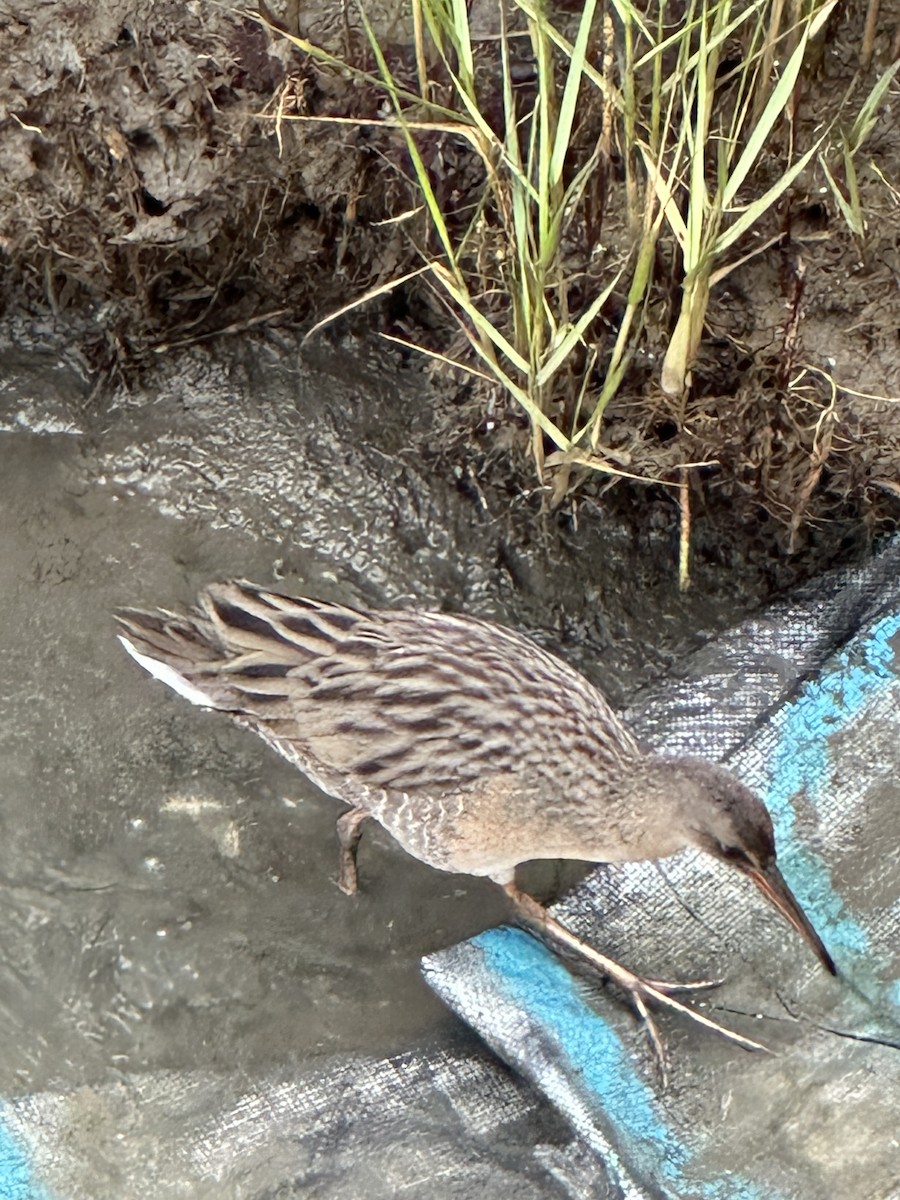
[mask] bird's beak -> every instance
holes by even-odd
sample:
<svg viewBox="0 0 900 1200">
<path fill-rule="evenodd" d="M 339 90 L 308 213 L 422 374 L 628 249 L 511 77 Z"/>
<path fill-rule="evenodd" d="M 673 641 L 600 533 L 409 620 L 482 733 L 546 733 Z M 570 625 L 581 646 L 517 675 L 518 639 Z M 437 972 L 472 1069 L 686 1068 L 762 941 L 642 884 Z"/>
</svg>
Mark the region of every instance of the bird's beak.
<svg viewBox="0 0 900 1200">
<path fill-rule="evenodd" d="M 833 975 L 837 976 L 837 968 L 825 946 L 788 886 L 776 865 L 772 862 L 762 869 L 752 865 L 744 869 L 762 893 L 808 943 L 812 947 L 823 966 Z"/>
</svg>

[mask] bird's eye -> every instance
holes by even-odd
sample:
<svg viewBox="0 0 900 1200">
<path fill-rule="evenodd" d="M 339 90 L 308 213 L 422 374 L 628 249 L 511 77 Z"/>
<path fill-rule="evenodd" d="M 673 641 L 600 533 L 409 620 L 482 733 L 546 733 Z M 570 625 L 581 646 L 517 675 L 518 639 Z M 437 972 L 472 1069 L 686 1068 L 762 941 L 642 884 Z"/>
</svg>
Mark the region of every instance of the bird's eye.
<svg viewBox="0 0 900 1200">
<path fill-rule="evenodd" d="M 751 859 L 741 847 L 721 845 L 721 854 L 722 858 L 737 865 L 752 865 Z"/>
</svg>

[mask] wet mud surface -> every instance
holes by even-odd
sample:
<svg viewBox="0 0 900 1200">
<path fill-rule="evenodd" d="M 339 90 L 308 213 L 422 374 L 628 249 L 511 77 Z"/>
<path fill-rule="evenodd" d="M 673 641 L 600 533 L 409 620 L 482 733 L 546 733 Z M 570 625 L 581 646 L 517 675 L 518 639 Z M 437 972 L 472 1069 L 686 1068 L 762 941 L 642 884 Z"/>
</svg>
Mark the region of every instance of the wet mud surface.
<svg viewBox="0 0 900 1200">
<path fill-rule="evenodd" d="M 529 514 L 491 516 L 451 479 L 435 478 L 409 449 L 428 426 L 418 375 L 394 376 L 364 343 L 346 353 L 305 357 L 256 345 L 226 356 L 195 349 L 171 360 L 141 394 L 121 389 L 99 409 L 82 382 L 53 363 L 7 353 L 2 472 L 4 531 L 2 690 L 6 909 L 5 1016 L 15 1035 L 0 1072 L 4 1092 L 103 1078 L 118 1069 L 282 1064 L 336 1051 L 387 1053 L 427 1037 L 449 1037 L 453 1022 L 419 979 L 418 958 L 501 920 L 506 910 L 498 891 L 486 881 L 441 875 L 410 859 L 377 830 L 366 836 L 361 853 L 362 892 L 350 900 L 335 887 L 337 806 L 257 740 L 218 717 L 196 711 L 133 667 L 118 645 L 108 613 L 127 603 L 185 606 L 207 580 L 235 575 L 351 602 L 411 603 L 480 613 L 525 628 L 584 667 L 619 702 L 709 631 L 696 623 L 701 603 L 674 592 L 668 559 L 639 581 L 622 556 L 621 535 L 562 534 L 551 523 L 538 535 Z M 740 606 L 707 596 L 708 611 L 723 623 Z M 552 866 L 533 881 L 550 892 L 561 884 Z"/>
<path fill-rule="evenodd" d="M 498 499 L 430 449 L 434 408 L 424 403 L 425 381 L 364 340 L 312 351 L 264 336 L 170 353 L 141 383 L 99 396 L 63 360 L 27 347 L 21 328 L 2 356 L 0 459 L 3 523 L 0 737 L 3 803 L 0 1011 L 6 1035 L 0 1086 L 29 1128 L 52 1129 L 71 1154 L 56 1167 L 69 1195 L 97 1198 L 140 1194 L 150 1156 L 155 1180 L 179 1180 L 204 1147 L 218 1145 L 238 1173 L 253 1166 L 255 1195 L 286 1171 L 302 1195 L 315 1177 L 324 1196 L 355 1196 L 360 1177 L 352 1147 L 380 1145 L 384 1169 L 409 1174 L 392 1139 L 413 1122 L 427 1179 L 451 1145 L 479 1146 L 457 1108 L 443 1118 L 443 1083 L 405 1095 L 385 1143 L 372 1080 L 407 1071 L 423 1079 L 444 1060 L 466 1111 L 509 1112 L 477 1151 L 487 1182 L 520 1196 L 557 1194 L 531 1150 L 566 1142 L 558 1116 L 522 1084 L 486 1082 L 485 1053 L 421 980 L 419 959 L 505 919 L 503 899 L 489 882 L 435 872 L 411 859 L 379 830 L 367 831 L 360 852 L 361 892 L 350 900 L 335 887 L 337 805 L 248 733 L 191 706 L 140 671 L 119 648 L 109 613 L 122 604 L 185 606 L 208 580 L 235 575 L 340 600 L 431 606 L 478 613 L 524 629 L 587 671 L 618 705 L 671 672 L 685 654 L 760 602 L 760 574 L 705 570 L 689 596 L 675 589 L 673 528 L 659 525 L 636 556 L 633 533 L 609 520 L 572 522 Z M 552 862 L 524 876 L 523 884 L 548 897 L 578 876 Z M 340 1077 L 341 1101 L 325 1121 L 313 1105 Z M 474 1196 L 470 1183 L 448 1184 L 440 1195 Z"/>
<path fill-rule="evenodd" d="M 137 388 L 122 387 L 99 399 L 61 360 L 21 348 L 4 353 L 0 444 L 4 549 L 0 716 L 4 835 L 0 863 L 4 891 L 0 1009 L 6 1034 L 0 1088 L 42 1127 L 50 1119 L 79 1163 L 93 1145 L 89 1197 L 136 1194 L 168 1093 L 188 1132 L 201 1115 L 244 1111 L 240 1088 L 289 1074 L 291 1088 L 323 1086 L 309 1073 L 347 1058 L 424 1053 L 482 1064 L 485 1053 L 425 986 L 419 958 L 504 920 L 503 899 L 489 882 L 435 872 L 411 859 L 379 830 L 368 831 L 360 851 L 361 894 L 350 900 L 336 888 L 335 804 L 247 732 L 185 703 L 135 667 L 116 642 L 109 612 L 125 603 L 184 606 L 209 579 L 238 575 L 351 602 L 414 603 L 480 613 L 520 627 L 585 668 L 618 703 L 755 600 L 727 589 L 681 597 L 674 587 L 670 530 L 659 531 L 656 552 L 636 571 L 630 534 L 612 525 L 538 520 L 527 505 L 500 505 L 434 466 L 428 450 L 432 416 L 419 372 L 398 373 L 392 360 L 364 340 L 312 353 L 264 339 L 173 353 Z M 527 1145 L 562 1139 L 559 1117 L 517 1083 L 507 1104 Z M 577 869 L 546 864 L 524 876 L 535 892 L 551 896 L 577 876 Z M 516 1194 L 552 1194 L 529 1153 L 513 1170 Z M 434 1147 L 434 1096 L 403 1101 Z M 353 1154 L 346 1151 L 347 1178 L 330 1176 L 323 1195 L 355 1195 Z M 492 1147 L 490 1180 L 502 1180 L 512 1150 Z M 291 1107 L 284 1117 L 284 1137 L 310 1123 Z M 168 1150 L 180 1172 L 183 1130 Z M 323 1144 L 308 1133 L 313 1164 Z"/>
</svg>

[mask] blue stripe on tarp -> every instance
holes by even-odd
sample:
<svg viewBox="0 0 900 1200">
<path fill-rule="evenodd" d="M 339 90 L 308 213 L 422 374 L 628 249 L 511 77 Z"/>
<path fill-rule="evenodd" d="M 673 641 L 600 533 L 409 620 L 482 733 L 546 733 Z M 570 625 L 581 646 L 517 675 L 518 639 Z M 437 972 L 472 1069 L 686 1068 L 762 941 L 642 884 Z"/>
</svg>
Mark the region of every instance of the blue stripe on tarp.
<svg viewBox="0 0 900 1200">
<path fill-rule="evenodd" d="M 553 1037 L 567 1073 L 580 1079 L 615 1122 L 614 1150 L 627 1162 L 629 1171 L 666 1189 L 672 1196 L 688 1195 L 704 1200 L 780 1200 L 772 1188 L 729 1173 L 703 1180 L 699 1149 L 690 1145 L 672 1128 L 659 1101 L 637 1071 L 633 1054 L 603 1017 L 587 1005 L 568 970 L 560 960 L 528 934 L 514 928 L 504 927 L 481 934 L 470 942 L 484 953 L 486 966 L 504 994 Z"/>
<path fill-rule="evenodd" d="M 855 956 L 870 955 L 870 942 L 864 927 L 850 914 L 832 882 L 828 864 L 819 854 L 796 838 L 797 813 L 794 801 L 799 796 L 822 813 L 828 798 L 832 768 L 830 737 L 855 720 L 880 691 L 898 683 L 897 661 L 900 656 L 900 612 L 885 617 L 851 642 L 816 679 L 809 682 L 796 700 L 784 706 L 772 721 L 779 738 L 768 764 L 770 781 L 763 794 L 773 818 L 781 861 L 801 901 L 826 944 L 840 962 L 842 950 Z M 898 988 L 888 994 L 896 1005 Z"/>
<path fill-rule="evenodd" d="M 49 1200 L 47 1191 L 35 1183 L 31 1166 L 25 1153 L 15 1138 L 0 1123 L 0 1200 Z"/>
</svg>

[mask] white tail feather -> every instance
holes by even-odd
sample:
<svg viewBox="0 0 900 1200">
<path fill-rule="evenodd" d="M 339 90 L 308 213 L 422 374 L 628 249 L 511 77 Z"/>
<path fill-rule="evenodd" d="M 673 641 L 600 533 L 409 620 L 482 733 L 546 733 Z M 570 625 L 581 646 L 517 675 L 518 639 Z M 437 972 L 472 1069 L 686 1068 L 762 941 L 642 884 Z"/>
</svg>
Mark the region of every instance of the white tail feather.
<svg viewBox="0 0 900 1200">
<path fill-rule="evenodd" d="M 119 634 L 118 638 L 129 655 L 154 677 L 164 683 L 193 704 L 208 708 L 216 707 L 211 698 L 188 681 L 172 667 L 139 651 L 127 637 Z"/>
</svg>

